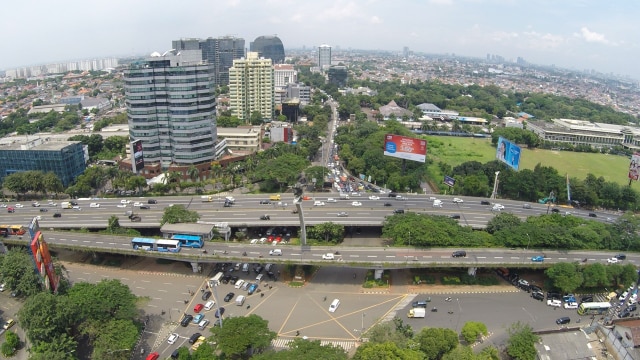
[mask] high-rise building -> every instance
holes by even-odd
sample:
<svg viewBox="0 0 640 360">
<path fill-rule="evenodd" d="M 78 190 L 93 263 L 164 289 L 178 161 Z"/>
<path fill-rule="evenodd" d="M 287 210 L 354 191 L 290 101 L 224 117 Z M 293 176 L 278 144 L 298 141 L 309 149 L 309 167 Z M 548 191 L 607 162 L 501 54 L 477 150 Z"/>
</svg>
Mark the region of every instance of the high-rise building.
<svg viewBox="0 0 640 360">
<path fill-rule="evenodd" d="M 233 65 L 229 70 L 229 78 L 230 108 L 232 115 L 244 120 L 248 122 L 252 113 L 256 111 L 260 112 L 263 119 L 272 119 L 274 108 L 274 73 L 271 59 L 266 59 L 258 56 L 257 52 L 248 52 L 246 59 L 233 60 Z"/>
<path fill-rule="evenodd" d="M 324 44 L 325 45 L 320 45 L 318 48 L 318 66 L 320 70 L 320 71 L 324 71 L 330 67 L 331 65 L 331 46 Z"/>
<path fill-rule="evenodd" d="M 348 77 L 348 72 L 346 66 L 338 65 L 329 67 L 327 74 L 329 83 L 334 84 L 339 87 L 345 87 Z"/>
<path fill-rule="evenodd" d="M 226 37 L 201 39 L 182 39 L 172 41 L 173 49 L 180 51 L 185 50 L 202 50 L 202 59 L 207 61 L 213 65 L 216 85 L 228 85 L 229 79 L 228 70 L 233 64 L 233 60 L 244 57 L 245 47 L 245 39 L 227 36 Z"/>
<path fill-rule="evenodd" d="M 266 59 L 271 59 L 273 64 L 279 64 L 284 63 L 285 57 L 283 44 L 281 40 L 276 36 L 260 36 L 250 43 L 250 51 L 259 53 L 259 57 L 263 57 Z"/>
<path fill-rule="evenodd" d="M 201 50 L 172 50 L 164 54 L 154 53 L 143 61 L 134 63 L 124 72 L 125 94 L 131 141 L 141 140 L 144 152 L 145 170 L 142 175 L 148 175 L 148 167 L 160 166 L 163 172 L 172 167 L 186 167 L 203 163 L 202 169 L 206 169 L 214 158 L 214 147 L 216 140 L 216 118 L 215 87 L 213 66 L 202 60 Z"/>
<path fill-rule="evenodd" d="M 274 67 L 274 84 L 276 88 L 285 88 L 288 84 L 292 84 L 297 83 L 297 72 L 292 64 L 275 64 Z"/>
</svg>

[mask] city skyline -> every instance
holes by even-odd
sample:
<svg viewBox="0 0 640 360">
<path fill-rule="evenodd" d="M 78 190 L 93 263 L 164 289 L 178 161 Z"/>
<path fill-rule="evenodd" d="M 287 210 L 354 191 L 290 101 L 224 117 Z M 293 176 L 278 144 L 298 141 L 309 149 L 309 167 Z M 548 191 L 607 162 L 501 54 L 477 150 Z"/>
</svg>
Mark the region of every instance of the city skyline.
<svg viewBox="0 0 640 360">
<path fill-rule="evenodd" d="M 551 65 L 580 71 L 592 70 L 640 79 L 640 70 L 633 65 L 640 50 L 635 35 L 635 19 L 640 10 L 629 0 L 622 0 L 615 6 L 595 0 L 574 0 L 563 2 L 544 0 L 525 1 L 509 0 L 433 0 L 419 1 L 401 0 L 393 2 L 378 0 L 277 1 L 253 2 L 242 0 L 215 2 L 188 0 L 177 5 L 167 0 L 127 2 L 121 0 L 92 4 L 88 9 L 85 2 L 70 0 L 55 4 L 42 4 L 33 0 L 19 1 L 3 5 L 4 14 L 13 14 L 0 24 L 0 39 L 11 52 L 0 58 L 0 69 L 93 58 L 147 55 L 154 51 L 167 51 L 171 46 L 171 41 L 180 38 L 202 38 L 232 35 L 245 39 L 245 48 L 260 35 L 278 35 L 286 49 L 306 47 L 311 53 L 318 45 L 327 44 L 334 49 L 386 50 L 401 53 L 405 45 L 413 52 L 486 58 L 486 54 L 496 54 L 511 62 L 519 57 L 535 65 Z"/>
</svg>

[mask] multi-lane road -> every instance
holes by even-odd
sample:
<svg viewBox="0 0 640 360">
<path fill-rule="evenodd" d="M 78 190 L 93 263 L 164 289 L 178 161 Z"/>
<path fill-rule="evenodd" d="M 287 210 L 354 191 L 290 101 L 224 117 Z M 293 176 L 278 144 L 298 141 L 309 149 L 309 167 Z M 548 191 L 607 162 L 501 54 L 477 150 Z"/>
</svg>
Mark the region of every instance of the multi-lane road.
<svg viewBox="0 0 640 360">
<path fill-rule="evenodd" d="M 292 194 L 283 194 L 281 202 L 275 201 L 270 204 L 260 204 L 261 200 L 269 199 L 268 193 L 263 195 L 235 195 L 235 204 L 230 207 L 224 207 L 224 196 L 214 196 L 212 202 L 202 202 L 200 196 L 155 197 L 157 204 L 148 204 L 150 209 L 141 209 L 132 204 L 139 202 L 147 205 L 148 198 L 128 198 L 129 204 L 121 204 L 122 199 L 107 199 L 77 200 L 81 210 L 60 208 L 60 202 L 55 206 L 49 206 L 43 200 L 41 207 L 32 207 L 30 203 L 23 203 L 21 208 L 16 208 L 14 213 L 9 213 L 5 210 L 0 211 L 0 224 L 27 224 L 36 216 L 40 216 L 39 224 L 46 228 L 105 228 L 111 215 L 119 216 L 121 225 L 136 227 L 158 227 L 165 207 L 174 204 L 179 204 L 199 213 L 202 221 L 213 222 L 225 222 L 232 226 L 294 226 L 299 225 L 298 215 L 291 212 L 294 208 Z M 381 195 L 378 200 L 370 200 L 368 196 L 350 196 L 350 200 L 343 200 L 335 193 L 310 193 L 311 200 L 302 201 L 306 225 L 312 225 L 329 221 L 344 225 L 370 227 L 380 227 L 387 216 L 392 215 L 395 209 L 443 216 L 459 215 L 460 225 L 482 228 L 499 212 L 493 211 L 491 205 L 482 205 L 480 198 L 463 197 L 464 203 L 454 203 L 452 196 L 438 196 L 442 201 L 442 207 L 434 207 L 432 198 L 424 195 L 406 195 L 406 200 L 398 200 Z M 491 201 L 504 205 L 503 212 L 509 212 L 521 218 L 547 213 L 552 208 L 539 204 L 530 204 L 532 208 L 524 208 L 522 202 L 507 200 Z M 589 212 L 567 208 L 560 208 L 560 213 L 564 215 L 567 211 L 573 216 L 588 218 Z M 596 213 L 598 217 L 589 219 L 603 221 L 613 221 L 617 216 L 612 214 Z M 125 213 L 130 210 L 141 216 L 141 222 L 131 223 Z M 324 201 L 325 206 L 314 206 L 314 200 Z M 260 215 L 269 215 L 270 220 L 260 220 Z M 98 203 L 101 207 L 91 208 L 89 203 Z M 345 212 L 348 216 L 338 217 L 339 212 Z M 52 216 L 57 212 L 62 214 L 58 219 Z M 334 198 L 336 202 L 327 202 L 328 198 Z M 352 202 L 359 202 L 362 206 L 354 206 Z M 16 204 L 5 204 L 12 207 Z M 40 209 L 48 209 L 42 213 Z"/>
</svg>

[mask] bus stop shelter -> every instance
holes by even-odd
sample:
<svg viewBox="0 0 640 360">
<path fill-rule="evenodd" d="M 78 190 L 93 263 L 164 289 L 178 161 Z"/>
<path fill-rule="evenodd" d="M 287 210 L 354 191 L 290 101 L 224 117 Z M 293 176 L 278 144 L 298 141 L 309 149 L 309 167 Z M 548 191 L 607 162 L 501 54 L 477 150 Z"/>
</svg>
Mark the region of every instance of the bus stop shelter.
<svg viewBox="0 0 640 360">
<path fill-rule="evenodd" d="M 204 241 L 208 241 L 212 239 L 214 235 L 214 225 L 210 224 L 194 223 L 188 223 L 168 224 L 168 223 L 163 225 L 160 229 L 162 233 L 164 238 L 171 238 L 175 235 L 189 235 L 198 236 Z"/>
</svg>

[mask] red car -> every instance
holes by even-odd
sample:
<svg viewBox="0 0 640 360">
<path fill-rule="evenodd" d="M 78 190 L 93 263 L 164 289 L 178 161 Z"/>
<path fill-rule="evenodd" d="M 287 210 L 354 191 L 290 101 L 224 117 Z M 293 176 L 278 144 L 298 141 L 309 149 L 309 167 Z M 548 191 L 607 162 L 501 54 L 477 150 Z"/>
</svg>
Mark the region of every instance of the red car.
<svg viewBox="0 0 640 360">
<path fill-rule="evenodd" d="M 199 313 L 204 307 L 204 305 L 199 303 L 200 304 L 195 305 L 194 310 L 195 313 Z"/>
<path fill-rule="evenodd" d="M 159 353 L 155 352 L 154 353 L 150 353 L 146 358 L 146 360 L 157 360 L 159 357 Z"/>
<path fill-rule="evenodd" d="M 267 237 L 267 241 L 271 243 L 275 238 L 275 236 L 274 235 L 270 235 Z"/>
</svg>

